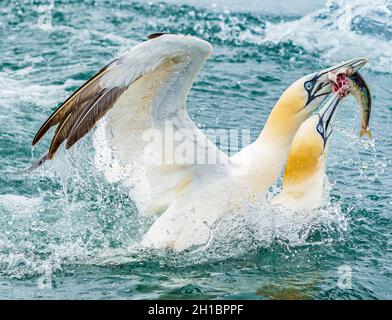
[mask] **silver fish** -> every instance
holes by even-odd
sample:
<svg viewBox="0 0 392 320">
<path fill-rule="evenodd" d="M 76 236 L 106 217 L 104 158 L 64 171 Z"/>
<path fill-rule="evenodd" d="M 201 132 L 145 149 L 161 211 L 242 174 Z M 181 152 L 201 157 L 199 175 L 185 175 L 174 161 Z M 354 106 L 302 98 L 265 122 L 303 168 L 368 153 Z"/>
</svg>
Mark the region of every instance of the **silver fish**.
<svg viewBox="0 0 392 320">
<path fill-rule="evenodd" d="M 369 123 L 371 112 L 371 104 L 372 100 L 369 88 L 363 77 L 361 76 L 359 72 L 352 74 L 352 70 L 348 69 L 342 69 L 333 73 L 331 72 L 328 76 L 333 86 L 333 91 L 338 92 L 341 97 L 344 97 L 350 94 L 354 96 L 360 108 L 361 116 L 361 123 L 360 136 L 366 136 L 371 139 L 372 135 L 369 127 Z"/>
<path fill-rule="evenodd" d="M 356 73 L 350 76 L 350 84 L 349 93 L 354 96 L 361 110 L 361 123 L 360 136 L 366 136 L 369 138 L 373 138 L 369 127 L 369 123 L 371 112 L 371 105 L 372 101 L 370 91 L 368 86 L 364 79 L 360 74 L 361 73 L 356 72 Z"/>
</svg>

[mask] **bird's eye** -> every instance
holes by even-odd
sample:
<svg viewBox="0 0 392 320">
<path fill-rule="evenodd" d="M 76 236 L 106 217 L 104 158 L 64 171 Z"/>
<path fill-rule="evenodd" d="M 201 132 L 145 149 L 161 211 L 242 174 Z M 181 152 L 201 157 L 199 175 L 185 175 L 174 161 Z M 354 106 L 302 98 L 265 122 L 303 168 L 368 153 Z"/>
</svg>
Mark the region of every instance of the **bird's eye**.
<svg viewBox="0 0 392 320">
<path fill-rule="evenodd" d="M 321 135 L 323 135 L 324 131 L 324 129 L 321 123 L 319 125 L 318 123 L 317 130 Z"/>
<path fill-rule="evenodd" d="M 306 90 L 308 91 L 312 90 L 312 89 L 314 85 L 312 81 L 309 81 L 304 84 L 306 85 L 304 85 Z"/>
</svg>

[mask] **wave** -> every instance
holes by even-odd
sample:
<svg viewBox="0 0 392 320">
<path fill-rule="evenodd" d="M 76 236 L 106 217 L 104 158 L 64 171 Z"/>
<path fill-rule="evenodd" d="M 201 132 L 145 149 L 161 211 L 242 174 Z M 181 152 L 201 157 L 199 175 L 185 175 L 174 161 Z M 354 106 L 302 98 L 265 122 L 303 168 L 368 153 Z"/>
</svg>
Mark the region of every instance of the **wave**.
<svg viewBox="0 0 392 320">
<path fill-rule="evenodd" d="M 190 34 L 198 36 L 217 45 L 246 48 L 249 54 L 241 53 L 239 59 L 244 57 L 260 59 L 260 55 L 266 54 L 270 56 L 280 55 L 288 59 L 293 58 L 312 59 L 308 55 L 319 56 L 322 65 L 326 65 L 357 56 L 365 56 L 370 59 L 369 68 L 378 72 L 392 72 L 392 47 L 390 43 L 392 39 L 392 4 L 385 0 L 376 0 L 370 2 L 366 0 L 328 0 L 323 7 L 302 17 L 269 14 L 257 12 L 234 12 L 229 10 L 220 12 L 184 5 L 153 4 L 148 10 L 147 5 L 136 5 L 131 9 L 140 14 L 157 17 L 151 26 L 156 30 L 164 30 L 168 32 Z M 257 51 L 253 53 L 250 47 L 255 47 Z"/>
<path fill-rule="evenodd" d="M 304 48 L 305 50 L 318 53 L 327 64 L 333 63 L 337 60 L 344 60 L 356 56 L 363 56 L 368 57 L 370 61 L 369 66 L 372 70 L 380 72 L 392 72 L 392 46 L 390 40 L 392 40 L 392 5 L 384 0 L 369 1 L 363 0 L 348 1 L 344 0 L 329 0 L 324 8 L 293 21 L 280 23 L 266 23 L 265 37 L 259 42 L 270 42 L 277 43 L 290 41 Z"/>
<path fill-rule="evenodd" d="M 59 36 L 58 44 L 65 47 L 64 53 L 72 57 L 74 52 L 85 55 L 87 60 L 91 58 L 91 52 L 80 51 L 80 43 L 93 50 L 104 59 L 110 59 L 115 52 L 119 53 L 134 43 L 134 39 L 143 40 L 149 33 L 161 31 L 199 36 L 217 46 L 224 46 L 242 48 L 242 53 L 236 51 L 237 59 L 249 58 L 258 60 L 265 54 L 270 56 L 281 55 L 290 62 L 290 57 L 312 59 L 311 56 L 321 57 L 323 66 L 356 56 L 367 56 L 371 61 L 368 66 L 373 70 L 381 72 L 392 72 L 392 47 L 389 43 L 392 39 L 392 5 L 386 0 L 369 1 L 365 0 L 327 0 L 325 5 L 320 9 L 301 17 L 276 13 L 253 12 L 206 8 L 182 4 L 171 4 L 160 2 L 147 3 L 137 2 L 127 3 L 121 1 L 111 4 L 105 2 L 92 10 L 87 3 L 85 20 L 70 21 L 64 20 L 64 15 L 75 9 L 73 4 L 60 3 L 54 8 L 53 27 L 46 31 L 40 30 L 42 45 L 47 45 L 53 37 Z M 20 27 L 15 27 L 12 19 L 5 16 L 3 27 L 10 25 L 11 30 L 26 29 L 33 38 L 36 32 L 38 15 L 35 9 L 30 15 L 21 15 L 12 4 L 6 10 L 11 18 L 14 14 L 21 22 Z M 103 23 L 96 30 L 88 27 L 95 21 L 97 16 L 105 16 L 108 4 L 115 18 L 108 23 Z M 12 33 L 5 38 L 7 45 L 13 38 Z M 131 19 L 133 28 L 126 29 Z M 26 38 L 26 44 L 31 45 L 31 40 Z M 109 52 L 103 52 L 103 43 Z M 79 23 L 77 28 L 73 23 Z M 35 55 L 32 59 L 39 59 Z"/>
</svg>

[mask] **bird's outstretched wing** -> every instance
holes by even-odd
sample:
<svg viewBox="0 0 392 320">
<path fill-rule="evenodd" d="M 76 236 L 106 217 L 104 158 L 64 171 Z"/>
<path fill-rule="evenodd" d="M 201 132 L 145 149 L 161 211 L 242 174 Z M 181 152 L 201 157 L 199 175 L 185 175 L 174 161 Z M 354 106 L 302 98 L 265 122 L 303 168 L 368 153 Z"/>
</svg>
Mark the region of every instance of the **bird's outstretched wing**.
<svg viewBox="0 0 392 320">
<path fill-rule="evenodd" d="M 219 150 L 197 127 L 189 117 L 186 111 L 186 101 L 193 82 L 203 64 L 212 51 L 211 44 L 194 37 L 168 34 L 154 34 L 148 40 L 133 47 L 100 71 L 62 104 L 48 119 L 38 131 L 33 141 L 34 146 L 52 126 L 57 126 L 48 152 L 44 159 L 52 159 L 61 144 L 65 143 L 66 150 L 71 147 L 95 126 L 98 121 L 106 114 L 105 120 L 99 125 L 94 141 L 97 153 L 96 164 L 112 180 L 120 180 L 132 188 L 135 200 L 142 212 L 153 213 L 165 209 L 191 180 L 205 173 L 213 162 L 228 163 L 228 156 Z"/>
</svg>

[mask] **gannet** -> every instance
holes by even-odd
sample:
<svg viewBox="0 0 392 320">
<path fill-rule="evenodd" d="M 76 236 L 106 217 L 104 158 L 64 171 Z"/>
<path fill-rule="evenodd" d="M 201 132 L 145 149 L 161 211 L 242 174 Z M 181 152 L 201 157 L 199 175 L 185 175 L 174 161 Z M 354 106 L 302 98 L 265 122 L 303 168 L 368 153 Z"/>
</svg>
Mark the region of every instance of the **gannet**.
<svg viewBox="0 0 392 320">
<path fill-rule="evenodd" d="M 355 97 L 360 108 L 361 116 L 361 125 L 360 136 L 366 136 L 371 139 L 371 132 L 369 128 L 369 124 L 371 109 L 371 97 L 369 89 L 365 81 L 359 73 L 354 74 L 349 79 L 344 72 L 338 75 L 337 82 L 334 78 L 334 94 L 328 102 L 316 113 L 303 122 L 296 133 L 291 144 L 288 158 L 283 177 L 283 184 L 281 193 L 271 200 L 272 203 L 281 205 L 285 208 L 293 211 L 312 210 L 317 208 L 323 205 L 323 201 L 325 181 L 328 179 L 326 175 L 326 160 L 339 102 L 347 95 L 351 94 Z"/>
<path fill-rule="evenodd" d="M 291 144 L 288 158 L 283 177 L 283 184 L 281 193 L 270 201 L 274 204 L 279 204 L 292 211 L 311 210 L 320 207 L 323 202 L 326 161 L 327 154 L 338 104 L 341 98 L 336 92 L 320 111 L 316 113 L 303 122 L 296 133 Z"/>
<path fill-rule="evenodd" d="M 243 200 L 251 201 L 260 197 L 278 178 L 285 162 L 291 141 L 300 124 L 314 111 L 331 91 L 328 72 L 344 67 L 351 67 L 354 73 L 366 63 L 366 59 L 357 58 L 303 77 L 291 85 L 283 94 L 274 107 L 258 139 L 230 158 L 209 140 L 190 118 L 186 110 L 186 101 L 193 82 L 202 66 L 212 51 L 212 46 L 206 41 L 190 36 L 158 33 L 150 36 L 148 40 L 133 47 L 100 71 L 62 104 L 48 119 L 39 130 L 33 140 L 34 146 L 53 125 L 57 127 L 48 152 L 40 159 L 34 167 L 53 157 L 61 144 L 65 143 L 66 150 L 72 146 L 94 127 L 97 122 L 106 114 L 104 121 L 98 126 L 94 139 L 96 151 L 96 164 L 109 181 L 120 181 L 130 188 L 130 193 L 142 215 L 162 213 L 153 224 L 141 241 L 144 246 L 160 248 L 171 248 L 178 251 L 207 242 L 214 224 L 223 215 L 236 209 Z M 168 123 L 174 131 L 167 135 Z"/>
</svg>

